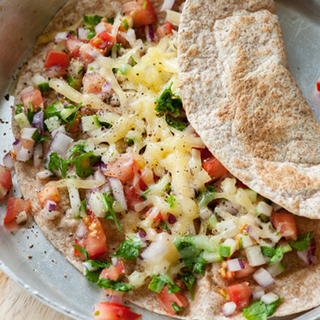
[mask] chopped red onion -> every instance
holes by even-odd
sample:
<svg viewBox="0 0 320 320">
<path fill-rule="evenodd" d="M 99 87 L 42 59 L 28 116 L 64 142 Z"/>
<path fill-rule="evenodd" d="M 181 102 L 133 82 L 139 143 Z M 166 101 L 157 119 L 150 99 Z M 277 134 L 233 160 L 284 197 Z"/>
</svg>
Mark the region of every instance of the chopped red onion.
<svg viewBox="0 0 320 320">
<path fill-rule="evenodd" d="M 44 218 L 46 218 L 48 220 L 54 220 L 58 218 L 61 214 L 59 211 L 53 210 L 49 210 L 46 206 L 43 210 L 43 214 Z"/>
<path fill-rule="evenodd" d="M 88 34 L 89 34 L 89 30 L 84 28 L 78 28 L 77 31 L 77 36 L 79 40 L 87 40 Z"/>
<path fill-rule="evenodd" d="M 146 25 L 145 28 L 145 32 L 147 41 L 151 43 L 155 41 L 155 39 L 153 27 L 152 25 Z"/>
<path fill-rule="evenodd" d="M 35 141 L 32 138 L 32 136 L 36 130 L 35 128 L 29 128 L 25 127 L 27 128 L 22 129 L 21 135 L 21 139 L 22 139 L 30 141 Z"/>
<path fill-rule="evenodd" d="M 11 170 L 12 168 L 13 170 L 14 165 L 14 161 L 9 151 L 4 157 L 3 160 L 3 164 Z"/>
<path fill-rule="evenodd" d="M 264 289 L 261 287 L 257 287 L 251 290 L 252 299 L 255 301 L 258 300 L 260 300 L 260 299 L 265 293 Z"/>
<path fill-rule="evenodd" d="M 88 229 L 84 222 L 81 220 L 79 225 L 75 233 L 76 237 L 81 238 L 79 239 L 86 237 L 87 233 L 88 233 Z"/>
<path fill-rule="evenodd" d="M 67 34 L 66 37 L 68 39 L 73 35 L 73 31 L 70 30 Z"/>
<path fill-rule="evenodd" d="M 161 8 L 161 11 L 171 10 L 175 2 L 175 0 L 164 0 L 163 4 Z"/>
<path fill-rule="evenodd" d="M 275 279 L 271 276 L 269 272 L 263 268 L 259 268 L 253 275 L 253 278 L 258 284 L 264 288 L 268 286 L 269 286 L 275 282 Z"/>
<path fill-rule="evenodd" d="M 223 305 L 222 309 L 222 313 L 227 317 L 233 315 L 233 314 L 235 311 L 237 307 L 235 303 L 236 302 L 230 301 L 232 302 L 228 302 Z"/>
<path fill-rule="evenodd" d="M 123 210 L 127 210 L 128 209 L 125 197 L 122 183 L 119 179 L 111 177 L 109 177 L 109 182 L 113 191 L 113 195 L 116 201 L 118 201 L 123 209 Z"/>
<path fill-rule="evenodd" d="M 145 238 L 147 234 L 144 232 L 139 232 L 138 234 L 140 238 Z"/>
<path fill-rule="evenodd" d="M 57 32 L 57 34 L 55 36 L 54 43 L 57 44 L 62 42 L 66 40 L 67 38 L 68 32 Z"/>
<path fill-rule="evenodd" d="M 13 146 L 15 146 L 19 144 L 20 143 L 20 139 L 16 139 L 13 143 Z"/>
<path fill-rule="evenodd" d="M 34 149 L 34 165 L 35 167 L 39 167 L 41 165 L 43 156 L 43 151 L 42 144 L 40 143 L 36 143 Z"/>
<path fill-rule="evenodd" d="M 168 221 L 170 224 L 174 224 L 177 220 L 175 216 L 171 214 L 170 213 L 168 217 Z"/>
<path fill-rule="evenodd" d="M 112 88 L 110 83 L 109 82 L 105 82 L 101 89 L 102 92 L 106 93 L 110 93 Z"/>
<path fill-rule="evenodd" d="M 227 263 L 229 271 L 233 272 L 238 271 L 244 269 L 244 265 L 242 259 L 240 258 L 236 258 L 238 259 L 232 259 L 227 261 Z"/>
<path fill-rule="evenodd" d="M 110 298 L 110 303 L 118 304 L 119 305 L 123 305 L 123 298 L 120 296 L 111 295 Z"/>
<path fill-rule="evenodd" d="M 99 161 L 93 165 L 92 168 L 95 170 L 100 170 L 104 173 L 106 172 L 107 166 L 104 162 L 100 161 Z"/>
<path fill-rule="evenodd" d="M 42 180 L 54 175 L 50 170 L 45 170 L 38 172 L 36 176 L 37 176 L 38 179 Z"/>
<path fill-rule="evenodd" d="M 107 182 L 101 187 L 100 192 L 105 194 L 109 191 L 111 190 L 110 184 Z"/>
<path fill-rule="evenodd" d="M 51 211 L 56 210 L 57 205 L 56 204 L 54 201 L 48 200 L 46 203 L 46 208 Z"/>
<path fill-rule="evenodd" d="M 39 132 L 42 136 L 44 133 L 44 123 L 43 125 L 44 117 L 44 113 L 41 109 L 41 111 L 37 113 L 33 116 L 32 126 L 35 128 L 39 128 Z"/>
<path fill-rule="evenodd" d="M 94 27 L 96 28 L 94 28 L 96 33 L 98 34 L 102 32 L 106 31 L 106 27 L 104 22 L 101 22 Z"/>
</svg>

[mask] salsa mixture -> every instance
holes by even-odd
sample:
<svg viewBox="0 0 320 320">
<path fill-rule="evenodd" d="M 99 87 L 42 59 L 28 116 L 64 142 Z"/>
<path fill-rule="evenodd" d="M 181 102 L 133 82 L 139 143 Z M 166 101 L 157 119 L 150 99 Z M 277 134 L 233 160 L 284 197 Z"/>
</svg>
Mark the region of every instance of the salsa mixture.
<svg viewBox="0 0 320 320">
<path fill-rule="evenodd" d="M 44 66 L 47 72 L 33 76 L 34 86 L 23 90 L 20 103 L 16 105 L 14 118 L 21 130 L 21 137 L 13 143 L 13 148 L 3 161 L 7 167 L 0 166 L 0 198 L 4 198 L 12 186 L 10 169 L 15 161 L 29 162 L 39 169 L 37 178 L 47 182 L 45 187 L 38 191 L 38 198 L 43 208 L 41 213 L 48 221 L 57 219 L 67 213 L 80 222 L 74 239 L 74 255 L 83 260 L 83 273 L 89 280 L 105 290 L 110 299 L 95 306 L 94 319 L 137 319 L 141 317 L 122 304 L 122 295 L 147 283 L 150 292 L 170 316 L 182 313 L 196 293 L 197 282 L 210 264 L 219 264 L 221 277 L 226 278 L 226 287 L 216 289 L 226 300 L 221 312 L 228 317 L 240 309 L 246 319 L 266 319 L 285 298 L 278 296 L 268 288 L 285 269 L 283 258 L 287 252 L 293 251 L 308 265 L 316 263 L 314 233 L 298 234 L 294 217 L 276 204 L 261 196 L 233 177 L 205 146 L 188 122 L 179 93 L 177 51 L 178 30 L 180 13 L 171 10 L 170 1 L 165 1 L 163 11 L 168 11 L 165 24 L 160 24 L 149 0 L 126 3 L 115 17 L 84 15 L 82 20 L 70 29 L 54 33 L 54 45 L 47 51 Z M 10 197 L 4 224 L 14 221 L 20 225 L 26 221 L 31 207 L 30 200 Z M 108 238 L 101 225 L 101 219 L 109 219 L 126 238 L 114 252 L 110 260 L 106 259 Z M 59 208 L 61 188 L 68 188 L 71 208 L 65 214 Z M 129 275 L 124 268 L 127 260 L 136 262 L 136 270 Z"/>
</svg>

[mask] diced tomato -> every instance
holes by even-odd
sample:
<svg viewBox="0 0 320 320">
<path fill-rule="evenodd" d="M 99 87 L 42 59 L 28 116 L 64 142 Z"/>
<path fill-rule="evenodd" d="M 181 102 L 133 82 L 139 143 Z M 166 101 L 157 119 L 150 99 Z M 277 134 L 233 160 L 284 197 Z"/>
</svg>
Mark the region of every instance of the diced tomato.
<svg viewBox="0 0 320 320">
<path fill-rule="evenodd" d="M 256 270 L 256 268 L 252 267 L 248 262 L 246 259 L 242 259 L 244 265 L 244 269 L 237 271 L 234 272 L 234 276 L 236 279 L 240 279 L 250 277 Z"/>
<path fill-rule="evenodd" d="M 320 91 L 320 78 L 319 78 L 316 84 L 317 90 L 319 93 Z"/>
<path fill-rule="evenodd" d="M 90 212 L 87 216 L 83 218 L 83 220 L 87 226 L 89 231 L 86 236 L 86 237 L 79 240 L 76 240 L 75 244 L 85 249 L 89 254 L 89 259 L 96 259 L 102 256 L 107 252 L 107 248 L 106 237 L 100 221 L 94 214 Z M 76 248 L 74 252 L 75 256 L 80 256 L 84 258 L 80 252 Z"/>
<path fill-rule="evenodd" d="M 16 216 L 20 213 L 24 211 L 26 212 L 30 211 L 31 207 L 31 203 L 30 200 L 24 200 L 20 198 L 18 198 L 10 197 L 8 203 L 7 208 L 6 215 L 4 219 L 4 224 L 8 223 L 14 220 Z"/>
<path fill-rule="evenodd" d="M 98 72 L 94 72 L 85 74 L 82 80 L 83 86 L 83 91 L 86 93 L 97 93 L 101 92 L 101 90 L 106 81 L 106 79 L 101 76 Z"/>
<path fill-rule="evenodd" d="M 67 39 L 65 45 L 68 52 L 71 58 L 78 58 L 80 54 L 80 47 L 86 42 L 85 40 L 81 40 L 73 37 L 71 37 Z"/>
<path fill-rule="evenodd" d="M 243 283 L 235 284 L 232 285 L 227 288 L 230 298 L 230 300 L 234 302 L 237 306 L 237 308 L 244 308 L 249 306 L 250 302 L 251 295 L 251 291 L 248 285 L 248 283 L 244 282 Z"/>
<path fill-rule="evenodd" d="M 67 124 L 66 122 L 65 126 L 68 132 L 71 133 L 76 133 L 80 131 L 81 131 L 80 125 L 81 119 L 82 118 L 78 115 L 71 125 L 69 129 L 67 129 L 69 126 L 68 122 Z"/>
<path fill-rule="evenodd" d="M 124 187 L 124 192 L 127 204 L 129 210 L 134 211 L 135 211 L 135 205 L 144 201 L 145 201 L 136 191 L 136 190 L 134 187 L 134 186 L 126 184 Z"/>
<path fill-rule="evenodd" d="M 292 214 L 283 212 L 284 213 L 273 211 L 270 218 L 271 222 L 278 232 L 288 240 L 296 240 L 297 238 L 297 226 Z"/>
<path fill-rule="evenodd" d="M 206 170 L 209 175 L 215 180 L 219 178 L 227 173 L 227 169 L 221 164 L 219 160 L 218 160 L 214 157 L 213 157 L 203 162 L 202 167 L 203 165 L 204 170 Z"/>
<path fill-rule="evenodd" d="M 163 216 L 160 212 L 153 220 L 156 221 L 164 221 Z M 146 212 L 145 217 L 147 218 L 151 213 L 153 209 L 154 208 L 151 208 Z"/>
<path fill-rule="evenodd" d="M 54 66 L 59 66 L 63 68 L 67 68 L 69 65 L 69 57 L 67 53 L 57 51 L 49 50 L 48 49 L 46 56 L 44 67 L 48 69 Z"/>
<path fill-rule="evenodd" d="M 31 103 L 35 111 L 36 110 L 37 110 L 39 106 L 41 109 L 45 109 L 44 108 L 43 98 L 41 93 L 40 90 L 36 89 L 31 91 L 30 91 L 22 95 L 21 98 L 25 111 L 29 108 L 31 107 L 30 104 Z"/>
<path fill-rule="evenodd" d="M 4 198 L 12 188 L 12 182 L 11 171 L 7 167 L 0 165 L 0 200 Z"/>
<path fill-rule="evenodd" d="M 166 312 L 170 315 L 175 315 L 176 313 L 173 308 L 172 305 L 173 301 L 179 308 L 183 308 L 186 307 L 189 303 L 188 299 L 186 297 L 182 291 L 176 292 L 178 293 L 169 294 L 168 289 L 168 285 L 165 285 L 161 291 L 161 292 L 156 295 L 160 303 Z"/>
<path fill-rule="evenodd" d="M 37 194 L 37 196 L 43 208 L 48 200 L 49 200 L 53 201 L 57 203 L 60 199 L 60 194 L 58 188 L 54 185 L 49 185 L 45 187 Z"/>
<path fill-rule="evenodd" d="M 101 320 L 135 320 L 140 319 L 142 315 L 141 314 L 137 314 L 130 310 L 132 308 L 125 306 L 109 302 L 100 302 L 99 304 L 95 305 L 94 312 L 94 319 Z"/>
<path fill-rule="evenodd" d="M 107 32 L 105 31 L 103 31 L 91 39 L 90 42 L 91 45 L 97 48 L 105 51 L 105 54 L 108 54 L 113 45 L 117 42 L 116 39 Z"/>
<path fill-rule="evenodd" d="M 156 34 L 159 40 L 170 34 L 172 34 L 173 27 L 172 27 L 171 23 L 167 21 L 163 25 L 159 25 L 157 29 Z"/>
<path fill-rule="evenodd" d="M 86 65 L 92 62 L 101 55 L 99 50 L 93 46 L 89 43 L 85 44 L 80 47 L 79 55 L 80 53 L 80 60 Z"/>
<path fill-rule="evenodd" d="M 131 1 L 123 5 L 122 6 L 122 10 L 126 15 L 130 15 L 132 17 L 134 25 L 135 26 L 137 27 L 146 25 L 151 24 L 156 21 L 157 21 L 157 16 L 150 2 L 150 0 L 138 0 L 137 2 L 133 1 Z"/>
<path fill-rule="evenodd" d="M 114 177 L 119 179 L 124 183 L 132 179 L 135 173 L 138 169 L 132 156 L 128 154 L 124 154 L 124 155 L 118 158 L 115 162 L 111 163 L 108 164 L 106 170 L 105 175 L 108 176 Z"/>
</svg>

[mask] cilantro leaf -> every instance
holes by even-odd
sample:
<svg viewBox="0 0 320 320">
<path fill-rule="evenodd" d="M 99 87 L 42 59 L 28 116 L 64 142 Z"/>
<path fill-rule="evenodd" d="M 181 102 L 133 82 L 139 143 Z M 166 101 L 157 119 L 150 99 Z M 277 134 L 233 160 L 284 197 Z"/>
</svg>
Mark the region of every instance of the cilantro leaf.
<svg viewBox="0 0 320 320">
<path fill-rule="evenodd" d="M 76 249 L 84 256 L 86 260 L 89 258 L 89 253 L 83 248 L 77 245 L 71 245 Z"/>
<path fill-rule="evenodd" d="M 264 256 L 269 257 L 273 257 L 275 255 L 276 251 L 274 248 L 269 247 L 265 246 L 261 246 L 261 251 L 263 255 Z"/>
<path fill-rule="evenodd" d="M 93 268 L 100 268 L 102 269 L 109 268 L 111 264 L 111 262 L 99 260 L 95 260 L 87 259 L 86 262 L 89 262 Z"/>
<path fill-rule="evenodd" d="M 96 32 L 94 28 L 95 27 L 86 27 L 87 30 L 89 30 L 87 37 L 87 40 L 91 40 L 96 34 Z"/>
<path fill-rule="evenodd" d="M 277 300 L 271 304 L 266 304 L 260 301 L 255 301 L 251 303 L 248 307 L 243 309 L 243 317 L 244 317 L 249 320 L 266 320 L 268 316 L 272 316 L 277 306 L 281 303 L 283 299 L 279 299 Z"/>
<path fill-rule="evenodd" d="M 47 119 L 52 117 L 57 116 L 60 118 L 61 118 L 61 114 L 60 116 L 61 111 L 58 111 L 54 105 L 51 105 L 47 107 L 44 111 L 44 119 Z"/>
<path fill-rule="evenodd" d="M 102 194 L 101 192 L 101 198 L 107 213 L 106 214 L 105 219 L 110 219 L 114 221 L 119 231 L 122 231 L 122 229 L 118 221 L 114 211 L 113 208 L 113 204 L 115 200 L 113 198 L 109 197 L 110 193 L 112 193 L 112 190 L 111 190 L 106 193 L 108 194 Z"/>
<path fill-rule="evenodd" d="M 115 257 L 122 257 L 126 260 L 135 260 L 139 255 L 140 250 L 142 246 L 142 240 L 140 239 L 136 239 L 138 240 L 126 240 L 122 242 L 119 248 L 116 252 L 116 253 L 111 256 Z"/>
<path fill-rule="evenodd" d="M 148 287 L 148 289 L 149 289 L 157 293 L 160 293 L 163 288 L 167 283 L 168 285 L 168 293 L 171 294 L 175 293 L 181 290 L 168 275 L 163 275 L 151 275 L 152 279 L 153 278 Z"/>
<path fill-rule="evenodd" d="M 110 262 L 106 261 L 95 260 L 91 260 L 87 259 L 86 262 L 89 262 L 93 268 L 99 268 L 99 270 L 91 271 L 90 271 L 86 269 L 86 276 L 90 282 L 97 283 L 99 279 L 99 277 L 102 271 L 102 269 L 109 268 L 111 264 Z"/>
<path fill-rule="evenodd" d="M 51 140 L 52 138 L 42 136 L 39 131 L 39 127 L 37 127 L 36 131 L 33 133 L 32 138 L 34 141 L 38 142 L 42 142 L 47 140 Z"/>
<path fill-rule="evenodd" d="M 82 105 L 82 101 L 81 103 L 79 103 L 74 112 L 66 119 L 69 124 L 68 125 L 67 130 L 69 130 L 71 126 L 76 119 L 78 115 L 78 111 Z"/>
<path fill-rule="evenodd" d="M 133 289 L 134 288 L 131 284 L 120 282 L 115 281 L 111 279 L 103 278 L 102 278 L 98 280 L 97 284 L 99 288 L 101 288 L 113 290 L 118 291 L 127 292 Z"/>
<path fill-rule="evenodd" d="M 16 106 L 15 115 L 17 115 L 21 113 L 23 113 L 23 105 L 21 104 L 17 104 Z"/>
<path fill-rule="evenodd" d="M 143 193 L 141 196 L 144 200 L 147 200 L 147 194 L 152 190 L 149 188 L 147 188 Z"/>
<path fill-rule="evenodd" d="M 51 171 L 60 171 L 62 180 L 64 178 L 65 178 L 68 168 L 68 162 L 58 156 L 56 152 L 54 152 L 50 154 L 50 159 L 48 165 L 48 169 Z"/>
<path fill-rule="evenodd" d="M 96 156 L 95 156 L 92 151 L 80 155 L 71 161 L 75 166 L 77 175 L 81 178 L 86 178 L 93 174 L 93 170 L 91 166 L 95 163 L 101 158 Z"/>
<path fill-rule="evenodd" d="M 107 18 L 107 22 L 111 24 L 114 24 L 114 19 L 112 18 Z"/>
<path fill-rule="evenodd" d="M 95 15 L 92 16 L 88 15 L 83 15 L 83 20 L 84 24 L 91 25 L 91 26 L 95 26 L 101 22 L 102 18 L 101 16 Z"/>
<path fill-rule="evenodd" d="M 72 75 L 70 73 L 67 80 L 67 82 L 73 89 L 75 86 L 75 81 Z"/>
<path fill-rule="evenodd" d="M 278 245 L 275 250 L 275 253 L 274 254 L 269 261 L 269 263 L 272 263 L 276 261 L 281 261 L 283 257 L 284 252 L 282 246 L 283 245 Z"/>
<path fill-rule="evenodd" d="M 298 251 L 303 251 L 307 249 L 310 245 L 311 239 L 313 238 L 314 234 L 313 232 L 308 232 L 310 233 L 303 234 L 298 236 L 297 240 L 295 241 L 290 242 L 290 245 L 295 249 Z"/>
<path fill-rule="evenodd" d="M 180 131 L 183 131 L 188 125 L 189 124 L 187 118 L 175 118 L 170 115 L 166 115 L 166 121 L 168 125 Z"/>
<path fill-rule="evenodd" d="M 176 200 L 174 195 L 170 195 L 166 200 L 168 204 L 169 203 L 170 208 L 173 208 L 175 204 L 175 202 Z"/>
<path fill-rule="evenodd" d="M 209 184 L 206 188 L 206 190 L 200 192 L 196 199 L 197 202 L 199 207 L 202 208 L 207 207 L 211 201 L 212 202 L 215 198 L 215 187 L 210 185 Z"/>
<path fill-rule="evenodd" d="M 88 215 L 87 214 L 87 200 L 85 199 L 80 202 L 79 213 L 79 219 L 80 217 L 80 213 L 83 213 L 84 216 Z"/>
<path fill-rule="evenodd" d="M 80 142 L 74 146 L 70 151 L 71 153 L 68 159 L 68 161 L 71 161 L 72 156 L 76 153 L 83 153 L 87 152 L 85 150 L 85 144 L 84 142 Z"/>
<path fill-rule="evenodd" d="M 102 271 L 101 269 L 99 270 L 94 271 L 90 271 L 86 269 L 86 276 L 89 281 L 93 283 L 97 283 L 99 280 L 100 275 Z"/>
<path fill-rule="evenodd" d="M 163 229 L 167 231 L 171 231 L 170 230 L 168 226 L 165 222 L 166 221 L 162 221 L 161 220 L 160 225 L 162 228 Z"/>
<path fill-rule="evenodd" d="M 177 313 L 178 313 L 184 310 L 184 307 L 181 307 L 181 308 L 174 302 L 172 302 L 172 306 L 176 314 Z"/>
<path fill-rule="evenodd" d="M 27 117 L 30 124 L 32 125 L 34 115 L 37 113 L 41 111 L 41 109 L 39 106 L 36 111 L 35 109 L 34 111 L 34 108 L 31 102 L 29 102 L 30 108 L 27 109 Z"/>
<path fill-rule="evenodd" d="M 180 275 L 181 280 L 184 282 L 188 289 L 191 295 L 192 299 L 193 300 L 194 300 L 194 296 L 193 292 L 192 287 L 195 281 L 195 277 L 189 272 L 185 272 Z"/>
<path fill-rule="evenodd" d="M 171 88 L 173 83 L 171 83 L 168 89 L 164 90 L 160 97 L 161 98 L 156 99 L 157 105 L 155 109 L 160 115 L 162 115 L 167 112 L 169 112 L 177 116 L 180 116 L 182 109 L 182 101 L 180 97 L 172 92 Z"/>
</svg>

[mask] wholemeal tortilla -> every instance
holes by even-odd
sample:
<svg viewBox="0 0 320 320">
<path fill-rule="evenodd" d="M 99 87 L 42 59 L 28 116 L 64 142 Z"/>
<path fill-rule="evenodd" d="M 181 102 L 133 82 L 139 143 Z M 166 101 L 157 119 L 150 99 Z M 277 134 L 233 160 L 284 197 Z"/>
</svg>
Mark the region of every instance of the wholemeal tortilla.
<svg viewBox="0 0 320 320">
<path fill-rule="evenodd" d="M 80 222 L 73 217 L 70 207 L 69 197 L 67 191 L 61 191 L 60 210 L 66 213 L 61 217 L 53 221 L 45 219 L 40 213 L 41 207 L 36 194 L 45 183 L 36 178 L 36 173 L 41 170 L 22 162 L 16 162 L 15 167 L 20 188 L 24 198 L 31 200 L 34 219 L 46 236 L 62 253 L 72 264 L 82 271 L 82 260 L 73 255 L 74 234 Z M 320 296 L 313 294 L 320 277 L 320 265 L 313 265 L 307 269 L 294 253 L 288 253 L 285 262 L 288 267 L 286 271 L 278 277 L 276 282 L 269 289 L 285 299 L 285 303 L 281 304 L 274 315 L 285 315 L 308 309 L 320 304 Z M 198 282 L 195 292 L 195 300 L 177 317 L 187 319 L 225 319 L 221 312 L 225 299 L 216 291 L 221 287 L 225 287 L 228 283 L 217 273 L 220 267 L 217 263 L 211 268 L 207 268 L 203 277 Z M 115 1 L 110 3 L 96 0 L 87 1 L 83 0 L 79 1 L 70 0 L 50 23 L 45 33 L 65 28 L 80 19 L 83 14 L 93 12 L 106 12 L 112 17 L 126 1 Z M 205 73 L 200 75 L 202 56 L 209 52 L 200 47 L 190 46 L 188 40 L 181 37 L 180 49 L 187 54 L 194 54 L 192 63 L 188 64 L 187 57 L 182 57 L 182 90 L 189 87 L 187 71 L 195 66 L 199 68 L 198 75 L 193 78 L 194 86 L 207 88 L 206 83 L 211 77 L 207 78 Z M 20 94 L 23 89 L 33 84 L 32 78 L 35 73 L 41 73 L 45 71 L 43 65 L 46 51 L 53 44 L 37 45 L 31 56 L 21 72 L 16 91 L 16 103 L 20 103 Z M 240 9 L 249 9 L 253 12 L 265 8 L 275 13 L 273 3 L 269 1 L 261 1 L 257 3 L 250 1 L 250 5 L 243 7 L 236 2 L 232 5 L 228 2 L 219 7 L 212 3 L 202 3 L 203 10 L 211 10 L 212 18 L 208 23 L 214 21 L 213 16 L 220 16 L 222 12 L 227 15 Z M 149 291 L 146 285 L 126 295 L 127 299 L 137 305 L 160 314 L 166 314 L 154 295 Z M 101 221 L 107 237 L 109 257 L 124 239 L 124 234 L 117 232 L 113 222 L 109 220 Z M 320 222 L 298 217 L 297 222 L 299 233 L 304 233 L 314 230 L 316 243 L 319 247 L 320 231 Z M 196 1 L 190 1 L 186 6 L 182 28 L 182 34 L 188 33 L 187 28 L 194 26 L 192 21 L 189 26 L 188 20 L 201 9 L 199 4 L 195 13 L 192 9 Z M 280 29 L 276 28 L 274 40 L 277 45 L 273 46 L 275 56 L 280 57 L 286 64 L 286 58 L 282 39 Z M 199 38 L 210 47 L 214 38 L 210 35 Z M 193 105 L 189 95 L 184 95 L 184 102 L 190 110 Z M 281 152 L 272 152 L 270 158 L 277 157 L 277 163 L 283 161 Z M 15 137 L 19 137 L 19 128 L 14 120 L 12 124 Z M 135 269 L 135 263 L 126 263 L 126 273 Z M 152 1 L 158 14 L 163 1 Z M 209 71 L 213 70 L 214 61 L 217 57 L 212 52 Z M 192 31 L 195 35 L 199 32 L 205 32 L 204 21 L 202 27 Z M 206 14 L 198 12 L 197 21 L 203 21 Z M 203 96 L 210 105 L 214 99 L 214 90 L 210 98 Z M 222 141 L 230 136 L 225 132 L 220 137 Z M 193 124 L 202 136 L 201 126 Z M 203 139 L 211 147 L 211 140 L 207 141 L 205 133 Z M 232 318 L 242 318 L 239 311 Z M 285 195 L 290 199 L 294 194 L 290 195 L 290 189 Z M 196 104 L 201 109 L 200 99 Z M 230 166 L 221 159 L 229 170 Z M 224 92 L 220 91 L 218 95 L 224 96 Z M 238 172 L 230 171 L 239 177 Z M 283 72 L 290 79 L 290 74 Z M 191 88 L 197 92 L 199 88 Z M 210 117 L 210 125 L 214 121 Z M 271 14 L 264 10 L 265 15 Z M 184 43 L 190 48 L 184 48 Z M 320 259 L 318 251 L 316 258 Z M 268 89 L 272 90 L 272 84 Z M 253 189 L 259 190 L 259 186 Z M 276 20 L 274 14 L 272 19 Z M 194 118 L 190 117 L 192 123 Z M 211 150 L 216 154 L 215 149 Z M 277 46 L 279 50 L 274 50 Z M 239 68 L 244 67 L 239 64 Z"/>
</svg>

